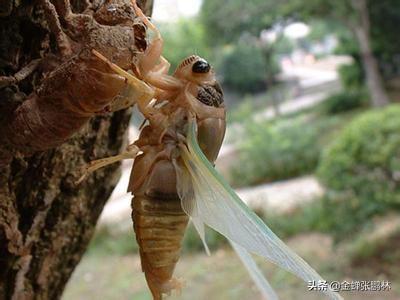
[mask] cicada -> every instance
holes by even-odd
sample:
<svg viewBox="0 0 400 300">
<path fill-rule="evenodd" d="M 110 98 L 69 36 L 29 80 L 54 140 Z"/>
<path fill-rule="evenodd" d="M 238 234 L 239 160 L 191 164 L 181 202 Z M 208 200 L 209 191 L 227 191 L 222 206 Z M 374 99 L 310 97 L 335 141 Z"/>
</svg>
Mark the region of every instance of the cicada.
<svg viewBox="0 0 400 300">
<path fill-rule="evenodd" d="M 318 281 L 322 279 L 307 263 L 288 248 L 263 222 L 258 216 L 249 209 L 213 167 L 213 163 L 217 156 L 225 134 L 225 110 L 222 91 L 217 82 L 213 68 L 205 59 L 194 55 L 184 59 L 172 75 L 168 75 L 169 63 L 162 56 L 162 38 L 158 30 L 144 15 L 133 0 L 133 5 L 137 14 L 148 28 L 154 31 L 154 38 L 149 42 L 149 46 L 131 74 L 112 63 L 99 53 L 94 51 L 95 55 L 107 63 L 118 74 L 124 77 L 134 90 L 129 99 L 121 98 L 111 105 L 112 111 L 136 104 L 148 123 L 142 130 L 138 140 L 129 146 L 126 152 L 116 156 L 98 160 L 89 164 L 86 173 L 122 159 L 131 158 L 135 159 L 131 175 L 128 191 L 133 193 L 132 214 L 136 238 L 139 245 L 142 268 L 154 299 L 162 299 L 163 294 L 168 294 L 172 290 L 181 288 L 181 282 L 173 276 L 174 269 L 180 255 L 181 242 L 189 220 L 194 224 L 208 252 L 205 237 L 205 225 L 209 226 L 227 238 L 246 266 L 257 285 L 268 299 L 277 299 L 276 295 L 253 260 L 251 254 L 256 254 L 273 262 L 306 281 Z M 341 299 L 340 295 L 328 288 L 326 292 L 331 299 Z"/>
</svg>

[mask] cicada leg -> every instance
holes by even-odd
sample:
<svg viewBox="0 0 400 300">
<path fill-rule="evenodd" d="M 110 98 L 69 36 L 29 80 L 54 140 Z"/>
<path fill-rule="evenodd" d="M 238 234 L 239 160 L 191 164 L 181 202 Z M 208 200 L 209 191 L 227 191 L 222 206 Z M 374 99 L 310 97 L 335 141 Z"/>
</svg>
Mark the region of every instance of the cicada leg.
<svg viewBox="0 0 400 300">
<path fill-rule="evenodd" d="M 172 76 L 167 75 L 171 64 L 162 56 L 163 44 L 163 40 L 161 34 L 157 28 L 147 17 L 137 5 L 135 0 L 132 0 L 132 4 L 136 14 L 147 27 L 154 32 L 155 37 L 151 41 L 143 56 L 141 58 L 138 64 L 139 71 L 144 80 L 159 89 L 164 90 L 175 90 L 182 87 L 182 85 L 180 81 Z"/>
<path fill-rule="evenodd" d="M 41 61 L 41 59 L 34 59 L 27 65 L 20 70 L 15 74 L 10 76 L 0 76 L 0 88 L 14 84 L 16 84 L 23 80 L 27 77 L 34 72 L 39 65 Z"/>
<path fill-rule="evenodd" d="M 129 107 L 137 103 L 141 111 L 146 117 L 150 113 L 149 110 L 148 105 L 153 98 L 155 94 L 155 90 L 143 81 L 137 78 L 124 70 L 117 65 L 113 63 L 97 51 L 93 49 L 93 54 L 103 61 L 114 71 L 126 79 L 128 84 L 132 86 L 135 91 L 134 96 L 127 100 L 126 98 L 121 98 L 122 103 L 112 103 L 111 107 L 115 109 L 113 111 Z"/>
<path fill-rule="evenodd" d="M 89 174 L 97 170 L 106 166 L 125 159 L 134 159 L 137 155 L 140 150 L 137 146 L 132 144 L 133 145 L 129 145 L 126 151 L 118 155 L 100 159 L 92 161 L 85 166 L 83 171 L 83 175 L 77 180 L 76 184 L 78 184 L 82 182 Z"/>
<path fill-rule="evenodd" d="M 131 0 L 134 9 L 136 14 L 147 27 L 154 32 L 155 36 L 152 40 L 146 51 L 144 56 L 142 58 L 139 63 L 139 68 L 142 76 L 144 76 L 148 73 L 153 70 L 156 65 L 157 65 L 162 53 L 163 45 L 163 40 L 161 34 L 155 25 L 149 21 L 147 17 L 137 5 L 136 0 Z"/>
</svg>

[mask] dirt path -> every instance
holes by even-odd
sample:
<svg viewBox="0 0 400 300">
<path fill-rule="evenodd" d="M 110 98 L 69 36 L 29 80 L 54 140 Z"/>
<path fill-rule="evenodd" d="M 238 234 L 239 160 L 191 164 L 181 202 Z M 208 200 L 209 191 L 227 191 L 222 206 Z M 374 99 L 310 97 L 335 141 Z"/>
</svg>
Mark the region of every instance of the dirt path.
<svg viewBox="0 0 400 300">
<path fill-rule="evenodd" d="M 265 184 L 259 186 L 239 189 L 237 191 L 238 195 L 251 207 L 254 209 L 272 209 L 279 213 L 285 213 L 296 207 L 321 196 L 324 191 L 322 186 L 318 182 L 314 176 L 305 176 L 288 180 Z"/>
<path fill-rule="evenodd" d="M 305 176 L 293 179 L 266 184 L 254 187 L 238 189 L 237 192 L 241 199 L 252 208 L 266 210 L 272 209 L 280 213 L 286 212 L 304 203 L 309 202 L 322 195 L 323 189 L 314 176 Z M 123 163 L 122 171 L 122 176 L 110 199 L 104 209 L 99 222 L 101 224 L 120 222 L 130 220 L 131 209 L 130 205 L 131 195 L 126 192 L 129 180 L 131 165 L 132 162 L 127 161 Z"/>
</svg>

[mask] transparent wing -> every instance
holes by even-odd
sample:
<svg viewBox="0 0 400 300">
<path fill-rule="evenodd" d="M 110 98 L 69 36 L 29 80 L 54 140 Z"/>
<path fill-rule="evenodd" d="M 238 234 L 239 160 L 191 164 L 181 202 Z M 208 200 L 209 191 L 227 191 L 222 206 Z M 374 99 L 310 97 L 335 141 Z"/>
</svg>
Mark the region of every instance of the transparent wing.
<svg viewBox="0 0 400 300">
<path fill-rule="evenodd" d="M 235 243 L 231 241 L 231 245 L 236 252 L 248 271 L 251 277 L 261 292 L 265 299 L 272 300 L 278 300 L 279 298 L 267 280 L 263 275 L 261 271 L 256 264 L 252 257 L 246 249 Z"/>
<path fill-rule="evenodd" d="M 324 280 L 308 264 L 285 245 L 263 222 L 257 215 L 248 208 L 227 183 L 215 170 L 201 151 L 197 143 L 195 122 L 191 122 L 187 142 L 187 147 L 181 146 L 181 155 L 186 171 L 186 175 L 191 179 L 192 197 L 181 195 L 183 209 L 190 215 L 193 222 L 199 226 L 207 225 L 219 232 L 231 241 L 244 248 L 251 253 L 259 255 L 270 260 L 274 263 L 301 278 L 306 282 Z M 342 299 L 338 293 L 328 290 L 327 295 L 332 299 Z M 182 176 L 183 172 L 177 175 Z"/>
<path fill-rule="evenodd" d="M 174 166 L 177 173 L 177 188 L 178 196 L 180 197 L 183 209 L 189 216 L 194 215 L 191 212 L 197 211 L 193 206 L 196 202 L 192 200 L 195 199 L 190 176 L 186 168 L 181 168 L 174 160 L 173 162 Z M 205 230 L 203 222 L 199 222 L 191 217 L 191 220 L 200 237 L 202 241 L 207 254 L 210 255 L 210 251 L 206 242 L 205 237 Z"/>
</svg>

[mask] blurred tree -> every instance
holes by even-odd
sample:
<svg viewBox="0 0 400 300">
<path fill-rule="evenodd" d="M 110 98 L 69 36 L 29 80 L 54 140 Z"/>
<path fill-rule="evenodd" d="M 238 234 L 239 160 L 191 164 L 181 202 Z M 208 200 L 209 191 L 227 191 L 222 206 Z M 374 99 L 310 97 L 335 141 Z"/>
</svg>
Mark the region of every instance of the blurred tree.
<svg viewBox="0 0 400 300">
<path fill-rule="evenodd" d="M 234 45 L 226 48 L 218 70 L 222 73 L 224 85 L 241 94 L 260 91 L 265 87 L 265 70 L 266 68 L 264 58 L 262 51 L 254 39 L 248 36 L 249 37 L 243 38 Z"/>
<path fill-rule="evenodd" d="M 201 19 L 207 31 L 207 41 L 210 46 L 214 47 L 237 44 L 239 49 L 238 41 L 246 36 L 251 36 L 259 41 L 256 43 L 247 44 L 251 47 L 259 48 L 256 52 L 261 53 L 264 61 L 255 68 L 252 67 L 258 58 L 258 56 L 245 58 L 237 56 L 241 51 L 245 54 L 243 49 L 230 53 L 230 57 L 222 60 L 222 62 L 231 62 L 232 55 L 236 55 L 235 60 L 236 67 L 227 65 L 222 67 L 222 69 L 228 69 L 235 68 L 236 74 L 226 73 L 226 76 L 235 77 L 235 86 L 237 91 L 240 88 L 241 93 L 249 92 L 253 92 L 259 89 L 259 81 L 251 81 L 252 78 L 259 77 L 255 72 L 261 72 L 265 85 L 268 89 L 275 81 L 275 77 L 280 70 L 276 61 L 276 51 L 275 47 L 279 44 L 271 40 L 262 40 L 261 35 L 262 31 L 274 28 L 277 34 L 276 41 L 280 41 L 283 36 L 282 31 L 285 25 L 288 21 L 281 12 L 282 4 L 274 1 L 256 0 L 249 1 L 231 0 L 223 2 L 210 0 L 204 0 L 201 12 Z M 276 114 L 279 114 L 279 104 L 276 97 L 272 97 L 272 103 Z M 229 85 L 231 80 L 225 76 L 223 80 L 228 79 L 227 84 Z M 248 76 L 251 67 L 252 76 Z M 245 68 L 240 71 L 239 67 Z M 263 70 L 259 69 L 263 66 Z"/>
<path fill-rule="evenodd" d="M 372 102 L 374 106 L 383 106 L 389 103 L 389 100 L 384 87 L 381 75 L 378 68 L 378 64 L 376 59 L 372 52 L 371 37 L 370 31 L 371 27 L 369 13 L 367 5 L 367 0 L 352 0 L 351 3 L 355 13 L 355 21 L 350 23 L 350 25 L 354 32 L 359 44 L 367 81 L 367 85 L 372 98 Z"/>
<path fill-rule="evenodd" d="M 389 78 L 400 75 L 400 43 L 396 42 L 398 39 L 398 32 L 397 27 L 400 23 L 400 2 L 397 0 L 387 0 L 383 1 L 368 1 L 369 9 L 372 26 L 371 27 L 372 46 L 374 53 L 378 59 L 379 65 L 384 77 Z"/>
<path fill-rule="evenodd" d="M 356 48 L 364 70 L 367 87 L 371 97 L 372 106 L 382 106 L 389 103 L 382 79 L 381 70 L 386 74 L 400 73 L 399 43 L 392 42 L 397 40 L 396 26 L 400 21 L 400 2 L 396 0 L 375 1 L 371 0 L 295 0 L 273 1 L 254 0 L 250 1 L 231 0 L 223 2 L 204 0 L 201 17 L 207 31 L 207 38 L 210 45 L 233 43 L 244 33 L 249 33 L 256 37 L 264 29 L 276 28 L 277 25 L 284 25 L 293 20 L 302 20 L 309 21 L 320 19 L 326 22 L 344 24 L 352 34 L 357 44 Z M 267 48 L 266 55 L 266 65 L 269 66 L 271 48 Z M 267 73 L 267 78 L 271 77 Z"/>
<path fill-rule="evenodd" d="M 377 60 L 373 53 L 371 38 L 371 29 L 380 24 L 371 24 L 370 13 L 371 13 L 370 4 L 375 1 L 360 0 L 310 0 L 305 2 L 301 0 L 294 0 L 285 3 L 283 9 L 288 15 L 292 14 L 305 19 L 320 18 L 326 18 L 341 22 L 346 25 L 353 34 L 357 41 L 363 66 L 366 76 L 366 83 L 371 96 L 371 101 L 373 106 L 383 106 L 389 103 L 389 101 L 383 83 L 381 74 L 379 70 Z"/>
<path fill-rule="evenodd" d="M 247 33 L 257 37 L 260 35 L 261 30 L 271 28 L 272 24 L 277 23 L 277 10 L 280 6 L 279 2 L 260 0 L 245 1 L 237 0 L 219 1 L 209 0 L 204 0 L 201 11 L 201 19 L 207 29 L 209 45 L 224 44 L 235 42 L 242 34 Z"/>
</svg>

